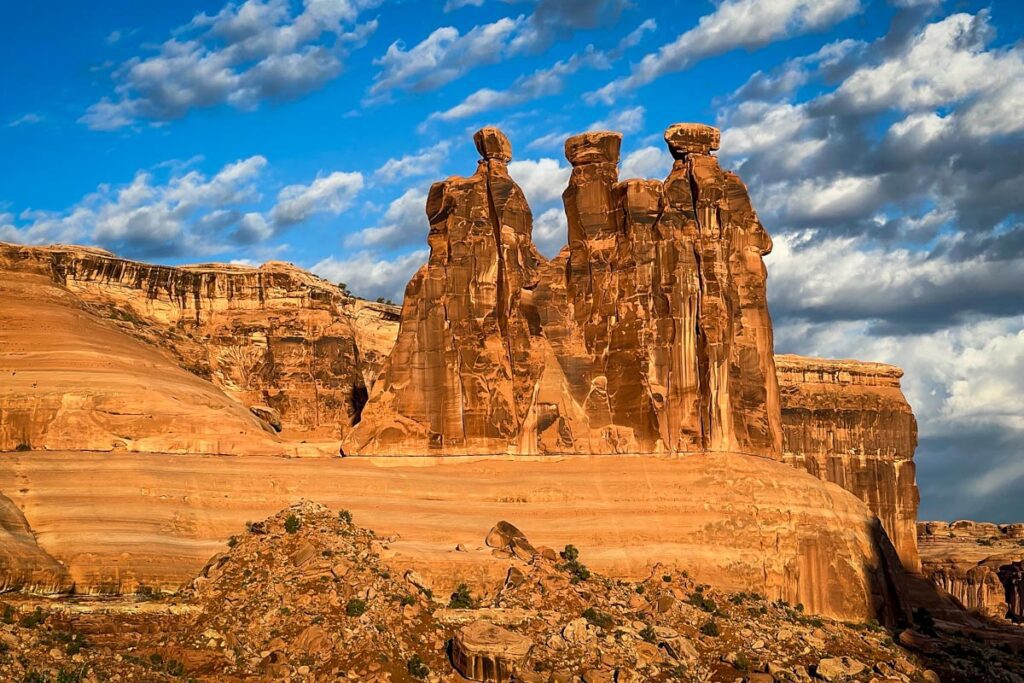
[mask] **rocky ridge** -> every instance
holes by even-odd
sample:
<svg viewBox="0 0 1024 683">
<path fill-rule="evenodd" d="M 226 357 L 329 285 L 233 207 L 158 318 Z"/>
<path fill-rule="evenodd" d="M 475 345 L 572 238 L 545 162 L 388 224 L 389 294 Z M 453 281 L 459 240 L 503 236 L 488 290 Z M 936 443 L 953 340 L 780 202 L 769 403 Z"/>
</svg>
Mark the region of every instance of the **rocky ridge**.
<svg viewBox="0 0 1024 683">
<path fill-rule="evenodd" d="M 950 523 L 930 521 L 917 524 L 924 574 L 941 590 L 952 597 L 966 609 L 989 618 L 1024 622 L 1024 523 L 996 525 L 998 524 L 961 520 Z"/>
<path fill-rule="evenodd" d="M 606 681 L 737 680 L 764 683 L 795 681 L 957 682 L 971 680 L 1012 681 L 1020 668 L 1019 649 L 995 649 L 952 635 L 904 631 L 895 640 L 875 624 L 834 622 L 804 615 L 802 606 L 771 601 L 753 592 L 724 593 L 694 581 L 686 572 L 660 567 L 636 581 L 613 580 L 587 568 L 586 557 L 569 544 L 559 550 L 534 545 L 511 524 L 497 525 L 487 537 L 495 547 L 491 561 L 506 568 L 504 582 L 494 590 L 467 583 L 442 593 L 417 574 L 385 564 L 380 557 L 394 541 L 357 526 L 348 514 L 303 501 L 239 532 L 182 593 L 141 603 L 135 611 L 115 612 L 105 608 L 66 609 L 36 602 L 8 603 L 0 634 L 8 652 L 0 655 L 0 675 L 17 680 L 29 673 L 75 675 L 78 681 L 178 680 L 217 681 L 281 680 L 602 682 Z M 941 642 L 957 650 L 955 657 L 929 654 Z M 146 628 L 124 628 L 124 624 L 141 624 L 144 612 Z"/>
</svg>

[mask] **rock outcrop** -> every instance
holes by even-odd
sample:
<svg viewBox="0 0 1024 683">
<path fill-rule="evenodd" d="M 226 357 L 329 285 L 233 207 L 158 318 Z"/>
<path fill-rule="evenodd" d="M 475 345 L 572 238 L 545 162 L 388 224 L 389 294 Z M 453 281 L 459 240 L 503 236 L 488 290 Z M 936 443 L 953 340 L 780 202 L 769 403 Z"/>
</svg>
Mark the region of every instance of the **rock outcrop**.
<svg viewBox="0 0 1024 683">
<path fill-rule="evenodd" d="M 513 675 L 523 667 L 533 645 L 530 639 L 496 625 L 480 620 L 471 623 L 459 629 L 452 641 L 452 660 L 455 667 L 464 678 L 473 681 L 483 681 L 497 683 L 507 683 L 513 679 Z"/>
<path fill-rule="evenodd" d="M 923 571 L 937 587 L 952 597 L 965 608 L 991 618 L 1024 621 L 1024 524 L 997 524 L 960 520 L 955 522 L 920 522 L 917 526 Z"/>
<path fill-rule="evenodd" d="M 0 244 L 0 261 L 10 273 L 27 272 L 49 275 L 54 285 L 73 295 L 80 308 L 161 350 L 178 366 L 211 383 L 245 407 L 267 406 L 278 413 L 285 437 L 336 442 L 358 420 L 370 386 L 393 343 L 398 314 L 396 307 L 353 298 L 336 286 L 287 263 L 271 262 L 257 268 L 222 264 L 170 267 L 124 260 L 102 250 L 79 247 L 21 247 Z"/>
<path fill-rule="evenodd" d="M 568 246 L 548 263 L 532 245 L 532 217 L 521 191 L 506 171 L 512 148 L 500 131 L 485 128 L 475 136 L 482 159 L 471 178 L 452 178 L 433 186 L 427 204 L 431 258 L 408 285 L 398 339 L 365 410 L 363 419 L 342 447 L 347 455 L 630 453 L 729 451 L 781 458 L 782 429 L 762 258 L 772 245 L 750 204 L 746 189 L 736 176 L 722 171 L 711 152 L 717 148 L 717 130 L 706 126 L 677 125 L 665 137 L 676 160 L 667 181 L 617 181 L 621 134 L 606 132 L 584 133 L 566 141 L 566 156 L 574 168 L 563 196 L 569 225 Z"/>
<path fill-rule="evenodd" d="M 752 456 L 713 452 L 680 458 L 633 457 L 457 460 L 429 466 L 395 460 L 385 468 L 366 458 L 317 459 L 268 457 L 220 458 L 186 455 L 127 454 L 108 458 L 86 453 L 33 452 L 0 454 L 0 487 L 25 513 L 42 549 L 65 564 L 80 593 L 134 593 L 141 587 L 171 592 L 197 572 L 247 520 L 258 520 L 303 496 L 346 510 L 384 536 L 399 535 L 382 557 L 422 576 L 438 596 L 450 593 L 459 582 L 503 586 L 511 566 L 534 554 L 518 539 L 512 552 L 495 553 L 481 541 L 498 519 L 515 523 L 536 550 L 576 545 L 590 570 L 633 581 L 647 576 L 656 562 L 688 572 L 692 580 L 727 591 L 755 591 L 769 599 L 804 605 L 808 613 L 859 621 L 876 618 L 885 623 L 901 610 L 898 559 L 866 505 L 848 492 L 780 462 Z"/>
<path fill-rule="evenodd" d="M 0 248 L 0 384 L 0 450 L 69 449 L 87 451 L 125 450 L 142 452 L 286 455 L 300 450 L 280 442 L 272 429 L 212 384 L 183 369 L 160 350 L 125 333 L 118 325 L 87 310 L 78 298 L 52 280 L 51 262 L 42 251 Z"/>
<path fill-rule="evenodd" d="M 64 567 L 52 557 L 40 548 L 24 515 L 9 498 L 0 494 L 0 593 L 15 590 L 31 593 L 51 594 L 63 594 L 71 591 L 73 583 Z"/>
<path fill-rule="evenodd" d="M 775 358 L 781 392 L 784 460 L 789 463 L 845 488 L 864 500 L 881 521 L 908 570 L 919 570 L 916 523 L 919 500 L 913 457 L 917 442 L 917 426 L 913 413 L 900 388 L 901 369 L 892 366 L 875 363 L 821 359 L 784 355 Z"/>
</svg>

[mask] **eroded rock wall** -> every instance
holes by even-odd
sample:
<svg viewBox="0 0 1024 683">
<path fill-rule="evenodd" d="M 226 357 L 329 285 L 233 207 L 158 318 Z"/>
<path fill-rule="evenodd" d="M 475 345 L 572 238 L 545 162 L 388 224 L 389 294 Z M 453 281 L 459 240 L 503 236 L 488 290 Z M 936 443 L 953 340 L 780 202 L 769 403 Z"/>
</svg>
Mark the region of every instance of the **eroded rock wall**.
<svg viewBox="0 0 1024 683">
<path fill-rule="evenodd" d="M 585 133 L 566 140 L 566 156 L 574 168 L 563 196 L 568 224 L 568 245 L 557 258 L 546 262 L 532 245 L 530 209 L 506 170 L 512 147 L 497 129 L 484 129 L 475 136 L 482 159 L 475 175 L 435 184 L 427 203 L 432 256 L 408 285 L 398 341 L 357 429 L 342 447 L 348 455 L 465 454 L 652 453 L 726 451 L 781 458 L 782 430 L 763 259 L 772 246 L 740 180 L 717 165 L 717 129 L 687 124 L 670 127 L 665 138 L 676 160 L 667 181 L 617 179 L 621 134 L 608 132 Z"/>
<path fill-rule="evenodd" d="M 168 267 L 123 260 L 105 251 L 79 247 L 27 248 L 4 245 L 0 249 L 9 268 L 48 273 L 56 284 L 68 290 L 93 313 L 167 353 L 179 366 L 211 382 L 244 406 L 267 406 L 280 417 L 280 424 L 289 436 L 318 435 L 325 439 L 338 439 L 356 422 L 375 376 L 393 342 L 398 309 L 349 297 L 337 287 L 287 263 L 271 262 L 258 268 L 224 265 Z"/>
<path fill-rule="evenodd" d="M 61 594 L 71 592 L 73 583 L 64 566 L 40 548 L 24 515 L 10 499 L 0 493 L 0 593 L 15 590 L 32 593 Z"/>
<path fill-rule="evenodd" d="M 1024 524 L 998 524 L 960 520 L 953 522 L 920 522 L 917 527 L 923 572 L 938 587 L 958 601 L 963 607 L 991 618 L 1006 618 L 1019 622 L 1024 621 Z"/>
<path fill-rule="evenodd" d="M 789 463 L 845 488 L 864 500 L 878 516 L 907 568 L 915 571 L 920 568 L 917 546 L 916 522 L 919 500 L 913 456 L 917 440 L 916 420 L 900 388 L 901 369 L 882 364 L 781 355 L 775 358 L 781 392 L 784 458 Z"/>
</svg>

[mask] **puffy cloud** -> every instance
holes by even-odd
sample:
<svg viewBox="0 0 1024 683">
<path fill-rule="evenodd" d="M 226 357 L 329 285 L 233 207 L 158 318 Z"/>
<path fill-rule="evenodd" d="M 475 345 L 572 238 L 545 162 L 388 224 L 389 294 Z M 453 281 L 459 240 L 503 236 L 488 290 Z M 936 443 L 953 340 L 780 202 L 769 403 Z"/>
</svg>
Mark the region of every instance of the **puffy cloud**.
<svg viewBox="0 0 1024 683">
<path fill-rule="evenodd" d="M 395 89 L 416 92 L 432 90 L 457 79 L 476 67 L 497 63 L 515 55 L 535 53 L 546 48 L 556 40 L 566 38 L 576 31 L 608 26 L 615 23 L 628 3 L 624 0 L 537 0 L 532 14 L 502 18 L 490 23 L 476 25 L 464 33 L 454 26 L 439 27 L 417 44 L 407 48 L 403 41 L 394 41 L 383 55 L 374 62 L 381 69 L 369 91 L 368 102 L 375 102 L 387 98 Z M 433 118 L 455 119 L 498 106 L 506 106 L 561 90 L 561 78 L 588 62 L 585 53 L 520 80 L 507 91 L 484 90 L 474 94 L 464 106 L 447 112 L 437 112 Z M 617 49 L 621 50 L 637 42 L 642 34 L 654 27 L 653 22 L 646 22 L 627 36 Z M 529 87 L 531 96 L 521 95 L 516 99 L 518 90 Z M 590 49 L 592 55 L 608 56 Z"/>
<path fill-rule="evenodd" d="M 435 175 L 439 173 L 440 165 L 447 159 L 451 143 L 447 141 L 441 141 L 430 147 L 422 149 L 412 154 L 406 154 L 400 157 L 389 159 L 375 171 L 374 177 L 384 183 L 392 183 L 402 179 L 427 175 Z"/>
<path fill-rule="evenodd" d="M 372 2 L 357 0 L 306 0 L 300 13 L 293 15 L 289 0 L 247 0 L 240 4 L 228 4 L 215 15 L 198 14 L 189 24 L 175 31 L 174 37 L 161 44 L 153 56 L 131 58 L 114 70 L 115 96 L 102 98 L 81 117 L 81 122 L 96 130 L 117 130 L 141 120 L 164 121 L 182 117 L 192 109 L 226 104 L 242 110 L 253 109 L 263 100 L 296 98 L 321 86 L 341 73 L 343 56 L 352 44 L 361 44 L 376 27 L 375 21 L 345 29 L 356 20 L 361 9 Z"/>
<path fill-rule="evenodd" d="M 860 11 L 860 0 L 722 0 L 712 13 L 701 18 L 697 26 L 678 36 L 676 40 L 661 47 L 657 52 L 649 54 L 633 67 L 629 76 L 615 80 L 590 95 L 590 99 L 611 103 L 624 93 L 649 83 L 669 73 L 686 69 L 699 60 L 740 48 L 753 49 L 783 38 L 826 28 Z"/>
<path fill-rule="evenodd" d="M 427 261 L 428 250 L 419 250 L 389 259 L 371 251 L 360 252 L 347 258 L 328 257 L 313 265 L 310 270 L 322 277 L 335 282 L 345 282 L 355 294 L 371 299 L 383 297 L 398 301 L 402 301 L 406 284 L 419 267 Z"/>
<path fill-rule="evenodd" d="M 571 168 L 567 165 L 563 165 L 557 160 L 549 158 L 543 158 L 535 160 L 523 160 L 511 162 L 508 167 L 510 175 L 520 185 L 530 205 L 535 212 L 541 211 L 544 207 L 561 198 L 561 194 L 567 186 Z"/>
<path fill-rule="evenodd" d="M 290 226 L 323 212 L 337 214 L 346 208 L 361 189 L 363 183 L 361 174 L 336 172 L 319 177 L 307 185 L 291 185 L 279 191 L 277 204 L 265 213 L 253 206 L 262 200 L 261 183 L 268 160 L 258 155 L 225 165 L 211 177 L 185 164 L 165 163 L 156 168 L 173 170 L 164 182 L 158 180 L 156 170 L 138 172 L 130 183 L 120 186 L 103 185 L 63 212 L 25 210 L 16 221 L 10 214 L 0 215 L 0 239 L 29 244 L 66 243 L 93 243 L 130 256 L 155 257 L 210 255 L 238 245 L 254 245 L 268 240 Z"/>
<path fill-rule="evenodd" d="M 637 106 L 612 113 L 608 118 L 594 122 L 588 129 L 592 131 L 597 130 L 610 130 L 625 133 L 632 133 L 641 130 L 644 126 L 646 110 L 643 106 Z"/>
<path fill-rule="evenodd" d="M 533 239 L 540 252 L 550 258 L 555 256 L 568 241 L 568 226 L 564 210 L 560 207 L 552 207 L 535 217 L 533 227 Z"/>
<path fill-rule="evenodd" d="M 585 68 L 602 69 L 608 68 L 629 48 L 638 44 L 646 33 L 656 28 L 656 23 L 649 18 L 622 39 L 615 49 L 606 51 L 595 49 L 591 44 L 579 52 L 546 68 L 519 77 L 506 89 L 483 88 L 473 92 L 458 104 L 446 110 L 432 113 L 428 120 L 449 121 L 472 116 L 494 109 L 513 106 L 562 92 L 567 77 Z"/>
<path fill-rule="evenodd" d="M 623 179 L 634 178 L 662 178 L 666 177 L 673 164 L 673 159 L 665 146 L 647 146 L 627 154 L 622 161 L 619 177 Z"/>
<path fill-rule="evenodd" d="M 418 188 L 410 188 L 399 197 L 392 201 L 385 212 L 380 225 L 364 229 L 346 239 L 346 245 L 351 246 L 382 247 L 391 248 L 410 245 L 424 245 L 429 228 L 425 211 L 427 196 L 426 192 Z"/>
</svg>

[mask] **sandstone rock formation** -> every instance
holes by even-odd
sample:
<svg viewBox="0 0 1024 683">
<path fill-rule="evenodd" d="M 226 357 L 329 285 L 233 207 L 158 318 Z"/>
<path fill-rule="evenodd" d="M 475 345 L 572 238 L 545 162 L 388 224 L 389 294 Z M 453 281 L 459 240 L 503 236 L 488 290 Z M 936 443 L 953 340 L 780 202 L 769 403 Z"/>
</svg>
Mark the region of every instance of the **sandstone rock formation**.
<svg viewBox="0 0 1024 683">
<path fill-rule="evenodd" d="M 532 642 L 527 638 L 496 625 L 480 620 L 461 628 L 452 640 L 452 662 L 463 677 L 472 681 L 484 681 L 498 683 L 506 683 L 513 680 L 512 675 L 522 668 L 532 646 Z"/>
<path fill-rule="evenodd" d="M 408 284 L 398 337 L 360 422 L 343 446 L 345 454 L 492 454 L 508 452 L 518 440 L 541 364 L 531 348 L 530 325 L 520 306 L 521 290 L 535 286 L 539 255 L 531 240 L 532 217 L 521 188 L 507 175 L 512 146 L 498 129 L 482 129 L 474 138 L 482 158 L 475 174 L 467 178 L 454 177 L 432 186 L 427 202 L 430 258 Z"/>
<path fill-rule="evenodd" d="M 9 498 L 0 494 L 0 593 L 15 590 L 45 594 L 61 594 L 69 592 L 73 587 L 71 579 L 63 566 L 39 547 L 25 516 Z"/>
<path fill-rule="evenodd" d="M 776 357 L 782 404 L 783 448 L 785 461 L 814 475 L 842 486 L 864 500 L 881 521 L 906 567 L 913 571 L 919 570 L 916 523 L 919 500 L 913 457 L 917 442 L 916 420 L 900 388 L 901 370 L 892 366 L 874 363 L 820 359 L 786 355 Z"/>
<path fill-rule="evenodd" d="M 676 161 L 667 181 L 618 181 L 620 134 L 595 131 L 566 141 L 566 157 L 574 167 L 564 198 L 569 227 L 568 246 L 557 258 L 547 263 L 531 243 L 531 211 L 506 169 L 512 148 L 500 130 L 484 129 L 475 136 L 482 157 L 476 175 L 435 184 L 428 200 L 431 258 L 408 285 L 398 339 L 359 425 L 342 447 L 347 455 L 627 453 L 731 451 L 781 458 L 782 430 L 762 258 L 772 247 L 737 176 L 722 171 L 711 154 L 718 132 L 707 126 L 677 125 L 665 135 Z"/>
<path fill-rule="evenodd" d="M 1024 621 L 1024 524 L 997 524 L 960 520 L 955 522 L 921 522 L 917 524 L 923 571 L 937 587 L 951 596 L 965 608 L 991 618 Z"/>
<path fill-rule="evenodd" d="M 188 455 L 126 454 L 101 456 L 77 452 L 0 453 L 0 488 L 25 512 L 41 548 L 65 564 L 80 593 L 134 593 L 141 587 L 172 592 L 202 567 L 247 520 L 257 520 L 305 496 L 347 510 L 383 535 L 399 534 L 383 557 L 429 580 L 438 596 L 449 593 L 461 582 L 503 586 L 510 567 L 525 563 L 510 552 L 502 559 L 483 546 L 482 536 L 500 518 L 514 523 L 536 548 L 576 545 L 592 570 L 625 579 L 644 578 L 656 562 L 687 571 L 693 580 L 727 591 L 756 591 L 769 599 L 804 605 L 808 613 L 861 621 L 871 618 L 887 621 L 902 608 L 897 589 L 899 562 L 867 506 L 851 494 L 795 468 L 760 457 L 711 452 L 675 459 L 640 457 L 450 461 L 429 467 L 396 461 L 386 468 L 363 458 L 289 459 L 276 457 L 214 458 Z"/>
<path fill-rule="evenodd" d="M 69 449 L 88 451 L 120 450 L 169 453 L 257 453 L 282 455 L 294 451 L 279 441 L 265 424 L 210 383 L 179 367 L 163 353 L 123 332 L 117 325 L 84 309 L 79 299 L 52 280 L 49 259 L 37 257 L 41 252 L 4 248 L 0 253 L 0 374 L 0 450 Z"/>
<path fill-rule="evenodd" d="M 163 351 L 174 363 L 214 385 L 243 406 L 266 406 L 278 412 L 285 438 L 336 441 L 357 421 L 375 375 L 393 343 L 398 316 L 395 307 L 356 299 L 335 286 L 289 264 L 272 262 L 256 268 L 223 264 L 173 267 L 151 265 L 122 259 L 102 250 L 79 247 L 34 248 L 0 244 L 0 261 L 13 278 L 19 271 L 48 275 L 55 286 L 73 294 L 79 308 L 117 326 L 121 331 Z M 336 443 L 324 451 L 336 451 Z"/>
</svg>

